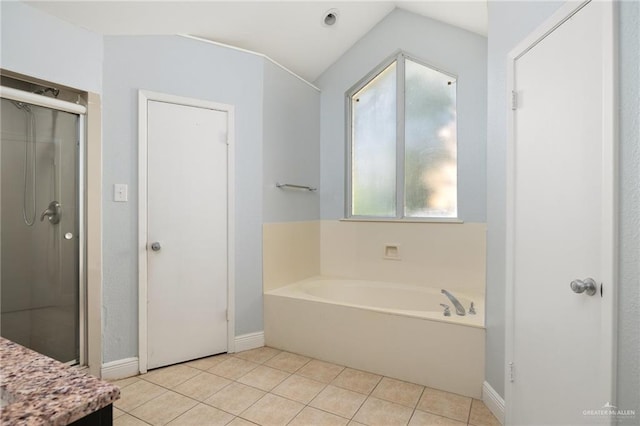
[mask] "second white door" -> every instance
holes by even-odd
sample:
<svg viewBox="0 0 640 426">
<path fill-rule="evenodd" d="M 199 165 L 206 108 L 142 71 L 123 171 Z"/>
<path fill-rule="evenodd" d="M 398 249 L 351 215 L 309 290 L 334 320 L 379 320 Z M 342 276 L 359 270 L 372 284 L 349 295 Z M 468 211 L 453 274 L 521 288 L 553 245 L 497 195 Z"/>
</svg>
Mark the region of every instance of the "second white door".
<svg viewBox="0 0 640 426">
<path fill-rule="evenodd" d="M 615 402 L 612 398 L 614 340 L 612 314 L 615 287 L 614 276 L 614 165 L 615 147 L 612 129 L 612 15 L 610 3 L 592 1 L 573 14 L 576 5 L 569 3 L 541 31 L 552 28 L 543 39 L 532 45 L 525 43 L 514 61 L 514 87 L 518 101 L 513 110 L 513 143 L 510 147 L 510 244 L 507 248 L 511 270 L 507 275 L 512 284 L 511 317 L 507 337 L 511 351 L 506 360 L 511 363 L 507 371 L 507 425 L 552 425 L 611 424 L 611 418 L 597 413 L 609 409 Z"/>
<path fill-rule="evenodd" d="M 148 100 L 147 105 L 147 292 L 147 315 L 148 369 L 155 368 L 227 351 L 228 237 L 228 210 L 227 155 L 228 113 L 219 110 Z"/>
</svg>

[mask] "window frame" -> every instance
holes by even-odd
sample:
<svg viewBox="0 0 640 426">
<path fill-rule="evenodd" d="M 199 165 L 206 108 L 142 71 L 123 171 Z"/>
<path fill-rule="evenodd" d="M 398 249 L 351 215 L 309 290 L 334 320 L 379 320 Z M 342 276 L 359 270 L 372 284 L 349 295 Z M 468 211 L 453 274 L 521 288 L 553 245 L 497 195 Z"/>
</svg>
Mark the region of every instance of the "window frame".
<svg viewBox="0 0 640 426">
<path fill-rule="evenodd" d="M 405 216 L 405 93 L 405 60 L 409 60 L 450 77 L 455 80 L 456 114 L 458 110 L 458 89 L 457 84 L 458 76 L 426 62 L 401 50 L 387 58 L 345 92 L 345 138 L 346 142 L 345 203 L 344 220 L 383 222 L 391 221 L 396 222 L 444 222 L 461 223 L 459 207 L 459 172 L 457 156 L 458 148 L 458 140 L 456 136 L 456 217 L 445 217 L 431 216 L 419 217 Z M 352 97 L 394 62 L 396 62 L 396 208 L 396 216 L 379 216 L 353 215 L 352 173 L 353 153 L 353 118 Z M 456 135 L 458 133 L 458 119 L 456 115 Z"/>
</svg>

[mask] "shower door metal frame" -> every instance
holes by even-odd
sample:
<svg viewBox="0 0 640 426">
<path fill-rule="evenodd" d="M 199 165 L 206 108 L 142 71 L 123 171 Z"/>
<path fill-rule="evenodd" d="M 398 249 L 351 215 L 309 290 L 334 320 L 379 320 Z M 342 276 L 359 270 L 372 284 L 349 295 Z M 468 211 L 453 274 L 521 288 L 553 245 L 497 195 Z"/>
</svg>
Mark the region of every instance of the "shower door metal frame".
<svg viewBox="0 0 640 426">
<path fill-rule="evenodd" d="M 79 114 L 78 125 L 78 158 L 77 167 L 78 223 L 78 277 L 79 281 L 78 286 L 78 346 L 78 362 L 81 367 L 88 366 L 88 353 L 87 294 L 86 257 L 86 228 L 85 224 L 86 214 L 86 197 L 85 193 L 86 187 L 86 111 L 85 114 Z"/>
<path fill-rule="evenodd" d="M 86 184 L 86 118 L 87 110 L 85 106 L 3 86 L 0 86 L 0 98 L 31 104 L 37 106 L 74 114 L 78 116 L 77 137 L 78 148 L 77 175 L 77 198 L 78 205 L 77 209 L 78 225 L 78 305 L 78 366 L 83 367 L 88 366 L 87 299 L 86 258 L 86 196 L 85 192 Z"/>
</svg>

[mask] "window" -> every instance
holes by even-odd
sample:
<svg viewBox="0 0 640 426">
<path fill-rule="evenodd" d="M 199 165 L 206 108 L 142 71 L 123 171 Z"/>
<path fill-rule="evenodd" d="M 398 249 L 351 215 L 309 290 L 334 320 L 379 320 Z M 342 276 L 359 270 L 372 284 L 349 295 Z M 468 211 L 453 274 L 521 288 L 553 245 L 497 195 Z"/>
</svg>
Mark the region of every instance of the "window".
<svg viewBox="0 0 640 426">
<path fill-rule="evenodd" d="M 374 73 L 356 86 L 347 94 L 348 113 L 349 180 L 348 217 L 393 218 L 457 218 L 457 150 L 456 127 L 456 78 L 428 66 L 401 53 L 377 69 Z"/>
</svg>

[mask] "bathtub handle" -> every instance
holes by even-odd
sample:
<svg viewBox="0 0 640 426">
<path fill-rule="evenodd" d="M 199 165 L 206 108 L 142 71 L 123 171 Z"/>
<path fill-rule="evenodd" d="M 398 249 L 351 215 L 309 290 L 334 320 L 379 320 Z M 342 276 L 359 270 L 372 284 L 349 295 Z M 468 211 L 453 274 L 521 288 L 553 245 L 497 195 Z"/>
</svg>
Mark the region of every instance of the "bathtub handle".
<svg viewBox="0 0 640 426">
<path fill-rule="evenodd" d="M 444 316 L 451 316 L 450 307 L 451 306 L 441 303 L 440 306 L 444 307 L 444 313 L 443 311 Z"/>
</svg>

